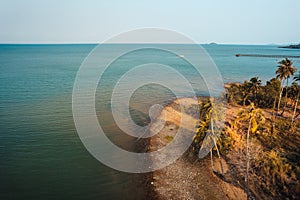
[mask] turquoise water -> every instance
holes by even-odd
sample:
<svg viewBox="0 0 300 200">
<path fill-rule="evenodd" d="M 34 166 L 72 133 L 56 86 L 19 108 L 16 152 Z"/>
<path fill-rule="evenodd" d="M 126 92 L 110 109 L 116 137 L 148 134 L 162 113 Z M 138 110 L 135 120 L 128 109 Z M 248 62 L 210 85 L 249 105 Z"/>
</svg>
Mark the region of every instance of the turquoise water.
<svg viewBox="0 0 300 200">
<path fill-rule="evenodd" d="M 0 177 L 0 199 L 118 199 L 126 197 L 130 199 L 141 199 L 144 194 L 137 181 L 141 176 L 116 171 L 109 168 L 100 163 L 89 154 L 82 144 L 76 132 L 72 116 L 72 89 L 77 71 L 85 58 L 96 45 L 0 45 Z M 111 118 L 109 101 L 113 85 L 128 67 L 150 59 L 173 66 L 190 79 L 198 94 L 207 94 L 200 79 L 196 77 L 194 72 L 183 59 L 179 59 L 169 54 L 152 50 L 130 54 L 116 62 L 106 73 L 106 80 L 99 84 L 97 95 L 96 107 L 98 113 L 104 113 L 99 119 L 110 138 L 120 146 L 133 151 L 135 142 L 132 138 L 124 136 L 116 126 Z M 271 58 L 234 57 L 236 53 L 241 53 L 289 55 L 300 55 L 300 50 L 292 49 L 280 49 L 275 46 L 217 45 L 203 45 L 217 65 L 225 82 L 237 81 L 241 82 L 254 76 L 258 76 L 264 81 L 274 77 L 278 58 Z M 149 122 L 147 111 L 151 104 L 166 102 L 175 97 L 170 90 L 156 85 L 139 88 L 134 94 L 131 101 L 131 113 L 137 123 L 143 125 Z M 295 59 L 295 66 L 299 68 L 299 59 Z M 189 48 L 185 45 L 178 45 L 178 48 Z M 118 45 L 109 48 L 112 52 Z"/>
</svg>

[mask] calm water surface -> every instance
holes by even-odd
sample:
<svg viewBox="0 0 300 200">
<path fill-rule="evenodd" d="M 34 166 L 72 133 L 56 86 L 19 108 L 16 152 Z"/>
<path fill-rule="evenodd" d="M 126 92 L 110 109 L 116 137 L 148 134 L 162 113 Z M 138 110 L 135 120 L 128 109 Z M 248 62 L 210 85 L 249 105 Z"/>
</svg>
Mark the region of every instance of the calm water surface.
<svg viewBox="0 0 300 200">
<path fill-rule="evenodd" d="M 137 180 L 142 176 L 115 171 L 101 164 L 90 155 L 82 144 L 76 132 L 72 116 L 72 89 L 77 71 L 84 59 L 96 45 L 0 45 L 0 165 L 0 199 L 125 199 L 140 199 L 145 195 Z M 197 77 L 188 63 L 172 54 L 152 49 L 129 54 L 116 61 L 105 73 L 105 78 L 98 87 L 96 107 L 97 113 L 102 113 L 98 117 L 110 139 L 123 148 L 134 151 L 135 140 L 124 135 L 116 126 L 109 111 L 110 106 L 109 101 L 113 87 L 117 80 L 131 67 L 149 60 L 169 65 L 178 70 L 188 78 L 199 95 L 207 94 L 202 78 Z M 264 82 L 274 76 L 278 58 L 267 58 L 235 57 L 235 53 L 242 53 L 286 55 L 300 55 L 300 51 L 293 49 L 280 49 L 274 46 L 218 45 L 203 45 L 219 68 L 225 82 L 237 81 L 241 82 L 254 76 L 259 76 Z M 137 124 L 144 125 L 149 122 L 148 109 L 154 103 L 162 104 L 174 98 L 174 94 L 166 88 L 156 85 L 148 85 L 138 89 L 132 96 L 130 111 Z M 189 48 L 188 45 L 178 45 L 178 48 Z M 118 45 L 109 48 L 112 52 Z M 297 68 L 300 60 L 295 59 Z M 170 81 L 176 82 L 170 76 Z"/>
</svg>

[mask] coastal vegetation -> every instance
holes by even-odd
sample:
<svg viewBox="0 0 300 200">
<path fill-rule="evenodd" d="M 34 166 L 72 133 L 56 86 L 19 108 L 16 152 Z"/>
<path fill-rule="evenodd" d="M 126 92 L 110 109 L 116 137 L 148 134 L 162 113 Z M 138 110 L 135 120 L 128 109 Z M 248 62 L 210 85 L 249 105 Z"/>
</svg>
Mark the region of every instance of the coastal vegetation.
<svg viewBox="0 0 300 200">
<path fill-rule="evenodd" d="M 241 83 L 230 83 L 225 85 L 226 91 L 225 97 L 226 101 L 226 111 L 222 111 L 216 102 L 216 99 L 208 98 L 199 99 L 200 116 L 194 138 L 193 147 L 194 154 L 198 155 L 204 143 L 209 141 L 208 137 L 213 142 L 210 154 L 213 161 L 213 154 L 219 159 L 224 158 L 229 166 L 230 170 L 224 174 L 221 163 L 221 171 L 217 171 L 214 167 L 214 162 L 211 160 L 212 170 L 225 181 L 239 186 L 244 189 L 247 195 L 248 199 L 256 198 L 261 199 L 280 199 L 284 198 L 295 199 L 300 196 L 300 152 L 298 147 L 300 146 L 300 116 L 299 100 L 300 88 L 299 84 L 300 76 L 292 60 L 286 58 L 279 61 L 277 69 L 274 67 L 275 77 L 263 84 L 259 77 L 254 77 Z M 222 128 L 218 127 L 218 123 L 222 118 L 222 113 L 225 113 L 224 118 L 224 125 Z"/>
</svg>

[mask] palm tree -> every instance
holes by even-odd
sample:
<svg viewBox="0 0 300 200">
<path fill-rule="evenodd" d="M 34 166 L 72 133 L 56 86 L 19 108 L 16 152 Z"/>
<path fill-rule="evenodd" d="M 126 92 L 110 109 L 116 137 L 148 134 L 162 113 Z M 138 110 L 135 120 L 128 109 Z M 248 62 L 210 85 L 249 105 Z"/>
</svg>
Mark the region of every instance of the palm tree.
<svg viewBox="0 0 300 200">
<path fill-rule="evenodd" d="M 220 152 L 217 145 L 217 141 L 218 137 L 216 131 L 218 131 L 219 130 L 218 125 L 216 125 L 218 121 L 221 121 L 221 108 L 216 105 L 213 98 L 211 98 L 206 101 L 201 102 L 201 107 L 200 112 L 202 117 L 201 118 L 199 130 L 205 131 L 206 132 L 206 136 L 199 152 L 199 157 L 202 151 L 202 150 L 207 148 L 207 146 L 210 147 L 212 143 L 211 142 L 212 140 L 213 144 L 213 145 L 216 149 L 220 164 L 223 175 L 223 167 L 222 165 Z M 215 171 L 214 169 L 212 157 L 212 149 L 210 149 L 212 167 L 213 171 Z"/>
<path fill-rule="evenodd" d="M 291 75 L 292 77 L 294 73 L 295 73 L 297 69 L 293 66 L 293 61 L 292 61 L 287 58 L 284 59 L 278 62 L 279 65 L 276 67 L 278 67 L 276 71 L 277 78 L 279 78 L 281 82 L 281 88 L 280 90 L 278 103 L 277 110 L 277 114 L 278 114 L 280 107 L 281 100 L 282 96 L 283 88 L 283 81 L 286 80 L 286 99 L 287 97 L 287 93 L 288 81 Z M 284 113 L 284 110 L 283 111 Z"/>
<path fill-rule="evenodd" d="M 250 79 L 250 92 L 252 93 L 254 100 L 254 101 L 258 101 L 257 98 L 257 94 L 260 88 L 261 84 L 261 80 L 257 77 L 254 77 Z"/>
<path fill-rule="evenodd" d="M 298 87 L 298 92 L 295 105 L 294 108 L 293 114 L 292 117 L 292 124 L 294 121 L 296 112 L 298 104 L 300 92 L 299 85 Z M 295 82 L 300 81 L 300 71 L 294 78 L 294 80 Z"/>
<path fill-rule="evenodd" d="M 276 110 L 278 95 L 278 90 L 279 92 L 281 88 L 281 84 L 278 78 L 273 78 L 269 81 L 267 81 L 266 86 L 262 87 L 264 88 L 263 101 L 264 99 L 263 106 L 265 107 L 272 108 L 272 122 L 271 133 L 273 133 L 275 132 L 276 116 Z"/>
<path fill-rule="evenodd" d="M 240 111 L 237 115 L 237 117 L 235 123 L 245 121 L 243 122 L 248 122 L 248 125 L 246 137 L 246 168 L 245 181 L 247 193 L 247 194 L 249 198 L 250 193 L 249 192 L 249 176 L 250 160 L 250 156 L 249 137 L 251 131 L 252 135 L 254 132 L 255 134 L 260 124 L 263 124 L 265 121 L 264 115 L 262 110 L 255 108 L 254 104 L 252 102 L 247 108 Z"/>
<path fill-rule="evenodd" d="M 243 106 L 247 105 L 246 104 L 246 102 L 250 94 L 251 90 L 250 91 L 251 87 L 251 83 L 246 80 L 243 82 L 245 83 L 240 86 L 240 90 L 242 94 L 243 102 Z"/>
<path fill-rule="evenodd" d="M 236 98 L 236 94 L 238 94 L 240 89 L 238 84 L 234 83 L 231 84 L 226 86 L 227 85 L 225 85 L 227 92 L 226 91 L 227 102 L 230 103 L 236 103 L 236 102 L 238 98 L 237 96 Z"/>
</svg>

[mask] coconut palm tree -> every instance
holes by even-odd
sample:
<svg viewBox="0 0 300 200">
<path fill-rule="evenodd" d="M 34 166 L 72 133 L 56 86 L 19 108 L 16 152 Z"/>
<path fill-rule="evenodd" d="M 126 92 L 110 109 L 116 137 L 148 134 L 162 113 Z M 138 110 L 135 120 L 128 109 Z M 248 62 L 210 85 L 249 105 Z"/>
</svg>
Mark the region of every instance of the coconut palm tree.
<svg viewBox="0 0 300 200">
<path fill-rule="evenodd" d="M 245 82 L 244 80 L 244 84 L 240 85 L 240 90 L 242 95 L 243 101 L 243 106 L 247 105 L 246 104 L 246 102 L 250 94 L 251 90 L 250 91 L 251 87 L 251 83 L 246 80 Z"/>
<path fill-rule="evenodd" d="M 278 103 L 277 110 L 277 114 L 278 114 L 280 107 L 281 100 L 282 96 L 283 88 L 283 81 L 286 80 L 286 98 L 287 96 L 288 81 L 291 75 L 292 77 L 296 70 L 297 70 L 293 65 L 293 61 L 292 61 L 287 58 L 284 59 L 278 62 L 279 65 L 276 67 L 278 67 L 276 71 L 277 78 L 279 78 L 281 82 L 281 88 L 280 90 Z M 283 111 L 284 113 L 284 110 Z"/>
<path fill-rule="evenodd" d="M 300 92 L 299 86 L 298 88 L 298 92 L 295 104 L 293 113 L 292 118 L 292 124 L 294 121 L 295 117 L 298 104 Z M 295 83 L 296 82 L 299 82 L 300 80 L 300 71 L 294 78 Z"/>
<path fill-rule="evenodd" d="M 217 124 L 218 122 L 222 120 L 222 112 L 220 112 L 222 109 L 214 103 L 214 100 L 215 99 L 211 98 L 207 100 L 202 102 L 201 105 L 200 114 L 201 112 L 199 127 L 201 131 L 205 131 L 206 135 L 200 150 L 199 151 L 199 157 L 203 150 L 204 149 L 210 148 L 211 159 L 212 167 L 213 171 L 215 171 L 214 169 L 212 157 L 212 150 L 211 146 L 215 147 L 220 163 L 221 169 L 223 175 L 223 169 L 222 165 L 220 152 L 216 142 L 218 138 L 218 134 L 217 133 L 220 129 Z"/>
<path fill-rule="evenodd" d="M 249 178 L 250 158 L 250 154 L 249 139 L 250 133 L 256 133 L 257 130 L 260 124 L 263 124 L 265 121 L 264 115 L 262 110 L 255 108 L 254 104 L 252 103 L 246 108 L 248 109 L 242 109 L 237 115 L 237 119 L 236 117 L 235 123 L 242 122 L 247 122 L 248 124 L 247 132 L 246 137 L 246 170 L 245 179 L 246 189 L 248 197 L 249 197 L 250 193 L 249 192 Z"/>
<path fill-rule="evenodd" d="M 229 103 L 233 103 L 235 104 L 238 98 L 237 95 L 238 94 L 240 89 L 238 84 L 234 83 L 233 83 L 229 85 L 227 85 L 226 90 L 226 94 L 227 102 Z"/>
<path fill-rule="evenodd" d="M 260 89 L 261 84 L 261 80 L 257 77 L 254 77 L 250 79 L 250 91 L 252 94 L 255 102 L 257 102 L 258 101 L 257 96 L 257 94 Z"/>
</svg>

